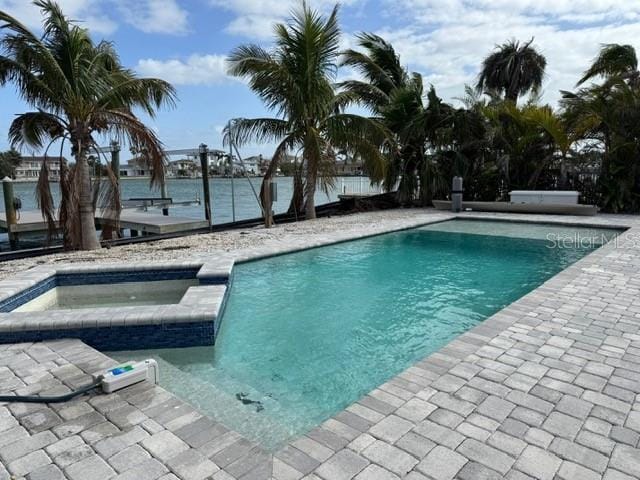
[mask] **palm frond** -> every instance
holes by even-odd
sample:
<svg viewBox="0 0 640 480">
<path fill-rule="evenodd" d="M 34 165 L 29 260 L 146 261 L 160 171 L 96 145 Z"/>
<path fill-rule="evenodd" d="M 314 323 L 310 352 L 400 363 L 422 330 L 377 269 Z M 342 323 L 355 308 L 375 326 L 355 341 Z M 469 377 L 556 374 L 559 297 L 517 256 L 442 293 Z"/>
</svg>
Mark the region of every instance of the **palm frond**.
<svg viewBox="0 0 640 480">
<path fill-rule="evenodd" d="M 110 165 L 105 165 L 106 179 L 98 183 L 97 209 L 101 211 L 103 220 L 102 229 L 102 238 L 105 240 L 112 240 L 119 237 L 120 223 L 120 216 L 122 208 L 121 201 L 121 194 L 118 180 Z"/>
<path fill-rule="evenodd" d="M 230 121 L 223 131 L 223 143 L 225 146 L 231 143 L 240 146 L 250 143 L 256 143 L 277 142 L 281 140 L 290 133 L 291 125 L 285 120 L 269 118 L 256 118 L 252 119 L 238 118 Z"/>
<path fill-rule="evenodd" d="M 80 214 L 79 206 L 80 204 L 80 191 L 76 166 L 74 165 L 68 166 L 65 161 L 61 158 L 60 171 L 60 182 L 61 198 L 59 208 L 59 222 L 64 234 L 63 241 L 65 248 L 74 250 L 82 247 L 82 240 Z"/>
<path fill-rule="evenodd" d="M 50 186 L 49 177 L 49 169 L 46 155 L 37 181 L 35 195 L 37 204 L 47 225 L 47 243 L 50 243 L 53 239 L 57 230 L 56 227 L 56 213 L 55 206 Z"/>
<path fill-rule="evenodd" d="M 11 124 L 9 130 L 9 140 L 12 146 L 19 149 L 25 146 L 35 148 L 42 148 L 46 142 L 60 138 L 65 135 L 67 128 L 66 122 L 55 115 L 42 111 L 36 111 L 18 115 Z"/>
<path fill-rule="evenodd" d="M 497 46 L 495 51 L 484 59 L 476 84 L 477 90 L 481 93 L 489 91 L 499 91 L 504 93 L 505 98 L 511 101 L 517 101 L 518 97 L 530 91 L 534 93 L 539 92 L 545 75 L 546 63 L 545 57 L 532 47 L 533 39 L 524 44 L 514 40 L 508 41 L 501 45 Z"/>
<path fill-rule="evenodd" d="M 361 74 L 363 75 L 369 84 L 379 89 L 387 95 L 395 88 L 405 83 L 407 74 L 400 62 L 400 58 L 396 53 L 392 45 L 381 37 L 375 34 L 363 32 L 357 35 L 358 43 L 360 47 L 365 49 L 366 53 L 350 49 L 342 53 L 341 65 L 352 67 Z"/>
<path fill-rule="evenodd" d="M 343 99 L 342 105 L 358 104 L 370 108 L 372 111 L 379 112 L 381 107 L 389 103 L 389 95 L 377 86 L 365 82 L 354 80 L 350 80 L 339 83 L 337 86 L 341 91 L 338 95 Z"/>
<path fill-rule="evenodd" d="M 146 166 L 151 169 L 151 184 L 157 186 L 161 185 L 164 180 L 166 161 L 166 156 L 163 149 L 163 145 L 155 133 L 134 115 L 130 112 L 115 110 L 106 110 L 94 115 L 94 121 L 103 123 L 109 127 L 108 131 L 112 133 L 116 139 L 123 139 L 136 151 L 141 153 L 141 159 Z"/>
<path fill-rule="evenodd" d="M 123 81 L 115 84 L 101 98 L 96 101 L 96 109 L 130 108 L 140 108 L 148 115 L 152 118 L 156 116 L 156 110 L 165 106 L 171 107 L 175 106 L 176 96 L 176 90 L 167 82 L 162 80 L 150 78 L 138 78 L 126 76 Z"/>
<path fill-rule="evenodd" d="M 621 76 L 630 74 L 638 69 L 638 59 L 634 47 L 630 45 L 610 44 L 606 44 L 602 48 L 590 67 L 583 75 L 578 82 L 577 87 L 596 77 Z"/>
</svg>

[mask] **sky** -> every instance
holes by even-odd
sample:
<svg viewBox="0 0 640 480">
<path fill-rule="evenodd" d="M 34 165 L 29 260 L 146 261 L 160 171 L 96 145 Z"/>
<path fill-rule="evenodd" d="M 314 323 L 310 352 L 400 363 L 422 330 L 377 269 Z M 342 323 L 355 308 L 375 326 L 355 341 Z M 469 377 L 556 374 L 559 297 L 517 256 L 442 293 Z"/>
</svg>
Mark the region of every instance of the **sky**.
<svg viewBox="0 0 640 480">
<path fill-rule="evenodd" d="M 549 61 L 541 99 L 556 107 L 561 89 L 570 90 L 604 43 L 632 44 L 640 51 L 640 0 L 345 0 L 341 2 L 340 17 L 343 48 L 355 46 L 354 35 L 362 31 L 378 33 L 393 44 L 407 68 L 422 73 L 426 84 L 433 84 L 441 97 L 453 102 L 463 95 L 464 85 L 474 83 L 481 62 L 498 44 L 510 39 L 526 41 L 534 37 L 534 44 Z M 114 42 L 123 63 L 143 76 L 161 77 L 177 87 L 179 102 L 174 109 L 161 111 L 150 123 L 168 149 L 195 148 L 202 142 L 213 148 L 222 148 L 221 128 L 232 118 L 270 115 L 244 83 L 226 74 L 225 57 L 235 46 L 254 42 L 269 48 L 274 23 L 286 20 L 291 10 L 300 4 L 297 0 L 58 0 L 66 14 L 89 28 L 95 40 L 105 39 Z M 17 98 L 13 85 L 0 88 L 0 151 L 9 148 L 6 133 L 14 115 L 30 109 Z M 0 8 L 36 31 L 40 28 L 41 14 L 28 0 L 0 0 Z M 242 148 L 242 155 L 261 153 L 271 156 L 272 145 L 250 145 Z M 313 8 L 328 12 L 334 5 L 333 0 L 307 0 Z M 351 77 L 353 72 L 340 71 L 340 79 Z"/>
</svg>

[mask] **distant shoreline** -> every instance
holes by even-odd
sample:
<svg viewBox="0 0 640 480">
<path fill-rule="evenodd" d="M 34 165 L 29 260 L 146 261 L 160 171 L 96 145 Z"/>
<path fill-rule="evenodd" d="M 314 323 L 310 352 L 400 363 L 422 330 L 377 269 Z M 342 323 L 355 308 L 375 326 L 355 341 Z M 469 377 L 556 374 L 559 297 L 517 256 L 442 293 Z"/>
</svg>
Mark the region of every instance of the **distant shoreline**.
<svg viewBox="0 0 640 480">
<path fill-rule="evenodd" d="M 119 177 L 119 180 L 124 181 L 146 180 L 150 180 L 151 176 L 139 176 L 133 177 L 127 176 Z M 343 174 L 339 175 L 336 175 L 335 178 L 369 178 L 365 175 L 349 174 Z M 197 177 L 164 177 L 168 180 L 202 180 L 201 176 Z M 37 183 L 38 179 L 13 179 L 13 183 Z M 211 179 L 231 179 L 232 177 L 220 175 L 213 175 L 208 178 Z M 262 175 L 249 175 L 248 178 L 262 178 Z M 291 176 L 285 175 L 277 176 L 274 178 L 292 178 Z M 242 179 L 247 178 L 246 176 L 235 176 L 234 179 Z M 55 179 L 50 179 L 50 183 L 59 183 L 59 180 Z M 92 177 L 92 180 L 95 180 L 99 177 Z"/>
</svg>

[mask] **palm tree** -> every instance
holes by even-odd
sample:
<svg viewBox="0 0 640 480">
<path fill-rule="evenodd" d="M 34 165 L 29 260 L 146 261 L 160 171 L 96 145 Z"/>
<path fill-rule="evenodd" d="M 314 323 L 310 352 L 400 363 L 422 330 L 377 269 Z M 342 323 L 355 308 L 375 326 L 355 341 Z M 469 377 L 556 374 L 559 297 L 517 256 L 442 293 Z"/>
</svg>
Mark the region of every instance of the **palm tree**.
<svg viewBox="0 0 640 480">
<path fill-rule="evenodd" d="M 630 45 L 606 44 L 602 48 L 590 67 L 583 75 L 577 85 L 579 86 L 596 77 L 603 77 L 609 79 L 613 77 L 619 77 L 634 87 L 640 87 L 640 72 L 638 69 L 638 59 L 634 47 Z"/>
<path fill-rule="evenodd" d="M 484 113 L 489 121 L 491 147 L 501 168 L 505 188 L 503 194 L 512 189 L 535 189 L 546 183 L 542 178 L 544 173 L 548 173 L 553 163 L 558 146 L 552 134 L 552 126 L 547 117 L 550 111 L 550 107 L 529 103 L 521 107 L 511 102 L 504 102 L 489 105 L 484 108 Z"/>
<path fill-rule="evenodd" d="M 41 8 L 44 18 L 42 36 L 34 34 L 15 18 L 0 10 L 0 28 L 3 34 L 0 40 L 0 86 L 10 82 L 15 85 L 19 94 L 35 110 L 17 116 L 10 126 L 9 137 L 12 145 L 17 147 L 48 148 L 55 142 L 69 142 L 75 164 L 72 168 L 61 165 L 61 185 L 62 197 L 59 209 L 60 221 L 65 245 L 70 248 L 94 249 L 99 247 L 94 221 L 96 202 L 96 189 L 91 180 L 87 158 L 93 151 L 97 151 L 97 136 L 124 139 L 135 148 L 147 152 L 146 159 L 153 171 L 152 183 L 157 184 L 162 181 L 164 174 L 164 156 L 159 139 L 133 112 L 133 108 L 139 108 L 152 117 L 162 104 L 173 104 L 175 97 L 174 89 L 163 80 L 139 78 L 130 70 L 123 67 L 112 44 L 107 42 L 94 43 L 87 29 L 80 27 L 65 17 L 59 6 L 53 0 L 38 0 L 33 3 Z M 47 166 L 44 161 L 38 188 L 40 208 L 52 229 L 55 212 L 48 184 Z M 112 196 L 116 204 L 120 201 L 117 189 Z"/>
<path fill-rule="evenodd" d="M 340 87 L 349 95 L 354 102 L 359 103 L 369 108 L 377 114 L 381 114 L 382 109 L 390 103 L 392 94 L 396 89 L 407 86 L 412 81 L 406 70 L 401 64 L 400 59 L 392 45 L 378 35 L 367 33 L 361 33 L 356 36 L 359 45 L 365 52 L 349 49 L 343 52 L 340 65 L 351 67 L 360 73 L 365 80 L 349 80 L 341 83 Z"/>
<path fill-rule="evenodd" d="M 601 159 L 598 181 L 599 204 L 607 211 L 617 212 L 624 211 L 637 212 L 640 208 L 640 140 L 638 106 L 640 102 L 640 73 L 635 49 L 631 45 L 608 44 L 603 46 L 597 56 L 578 82 L 579 86 L 596 78 L 601 78 L 603 82 L 581 87 L 577 92 L 563 92 L 562 106 L 564 110 L 563 115 L 567 122 L 580 138 L 589 146 L 595 145 Z"/>
<path fill-rule="evenodd" d="M 546 65 L 546 58 L 532 46 L 533 38 L 522 46 L 517 40 L 511 40 L 497 47 L 496 51 L 487 56 L 483 62 L 476 87 L 481 92 L 498 92 L 504 95 L 504 98 L 516 104 L 518 98 L 528 92 L 537 94 L 541 87 L 544 77 Z"/>
<path fill-rule="evenodd" d="M 343 111 L 350 100 L 336 91 L 334 83 L 338 68 L 340 30 L 338 24 L 338 6 L 326 18 L 303 3 L 288 22 L 275 25 L 275 47 L 270 51 L 252 43 L 233 49 L 228 58 L 228 70 L 231 75 L 247 79 L 250 87 L 270 110 L 276 112 L 276 118 L 235 119 L 227 132 L 227 138 L 239 145 L 250 142 L 278 142 L 263 183 L 263 193 L 266 183 L 276 171 L 278 163 L 291 151 L 300 157 L 304 174 L 304 209 L 307 220 L 316 216 L 314 196 L 319 178 L 323 189 L 329 189 L 335 175 L 335 157 L 337 151 L 345 151 L 363 159 L 370 175 L 379 176 L 382 160 L 378 146 L 382 141 L 384 134 L 382 127 L 369 119 Z"/>
<path fill-rule="evenodd" d="M 386 127 L 393 134 L 385 147 L 387 165 L 384 183 L 386 189 L 391 190 L 398 184 L 398 200 L 404 204 L 411 202 L 419 186 L 421 198 L 428 204 L 431 195 L 430 190 L 433 165 L 428 163 L 425 154 L 425 144 L 428 134 L 424 125 L 426 109 L 423 101 L 424 89 L 421 75 L 417 73 L 409 74 L 400 62 L 400 58 L 391 44 L 379 36 L 369 33 L 357 34 L 358 44 L 364 51 L 349 49 L 342 53 L 341 65 L 351 67 L 360 73 L 364 80 L 349 80 L 339 84 L 346 98 L 369 109 L 373 114 L 375 119 Z"/>
</svg>

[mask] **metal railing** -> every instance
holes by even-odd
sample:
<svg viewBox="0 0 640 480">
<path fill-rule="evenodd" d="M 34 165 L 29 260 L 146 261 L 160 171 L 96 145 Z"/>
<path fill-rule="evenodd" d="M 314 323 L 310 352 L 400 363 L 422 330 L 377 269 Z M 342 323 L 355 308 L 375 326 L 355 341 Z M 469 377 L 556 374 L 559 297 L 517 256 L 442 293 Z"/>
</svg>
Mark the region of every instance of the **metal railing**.
<svg viewBox="0 0 640 480">
<path fill-rule="evenodd" d="M 339 184 L 339 192 L 342 194 L 377 194 L 385 192 L 381 184 L 371 184 L 371 180 L 366 176 L 358 176 L 354 177 L 341 177 Z"/>
</svg>

